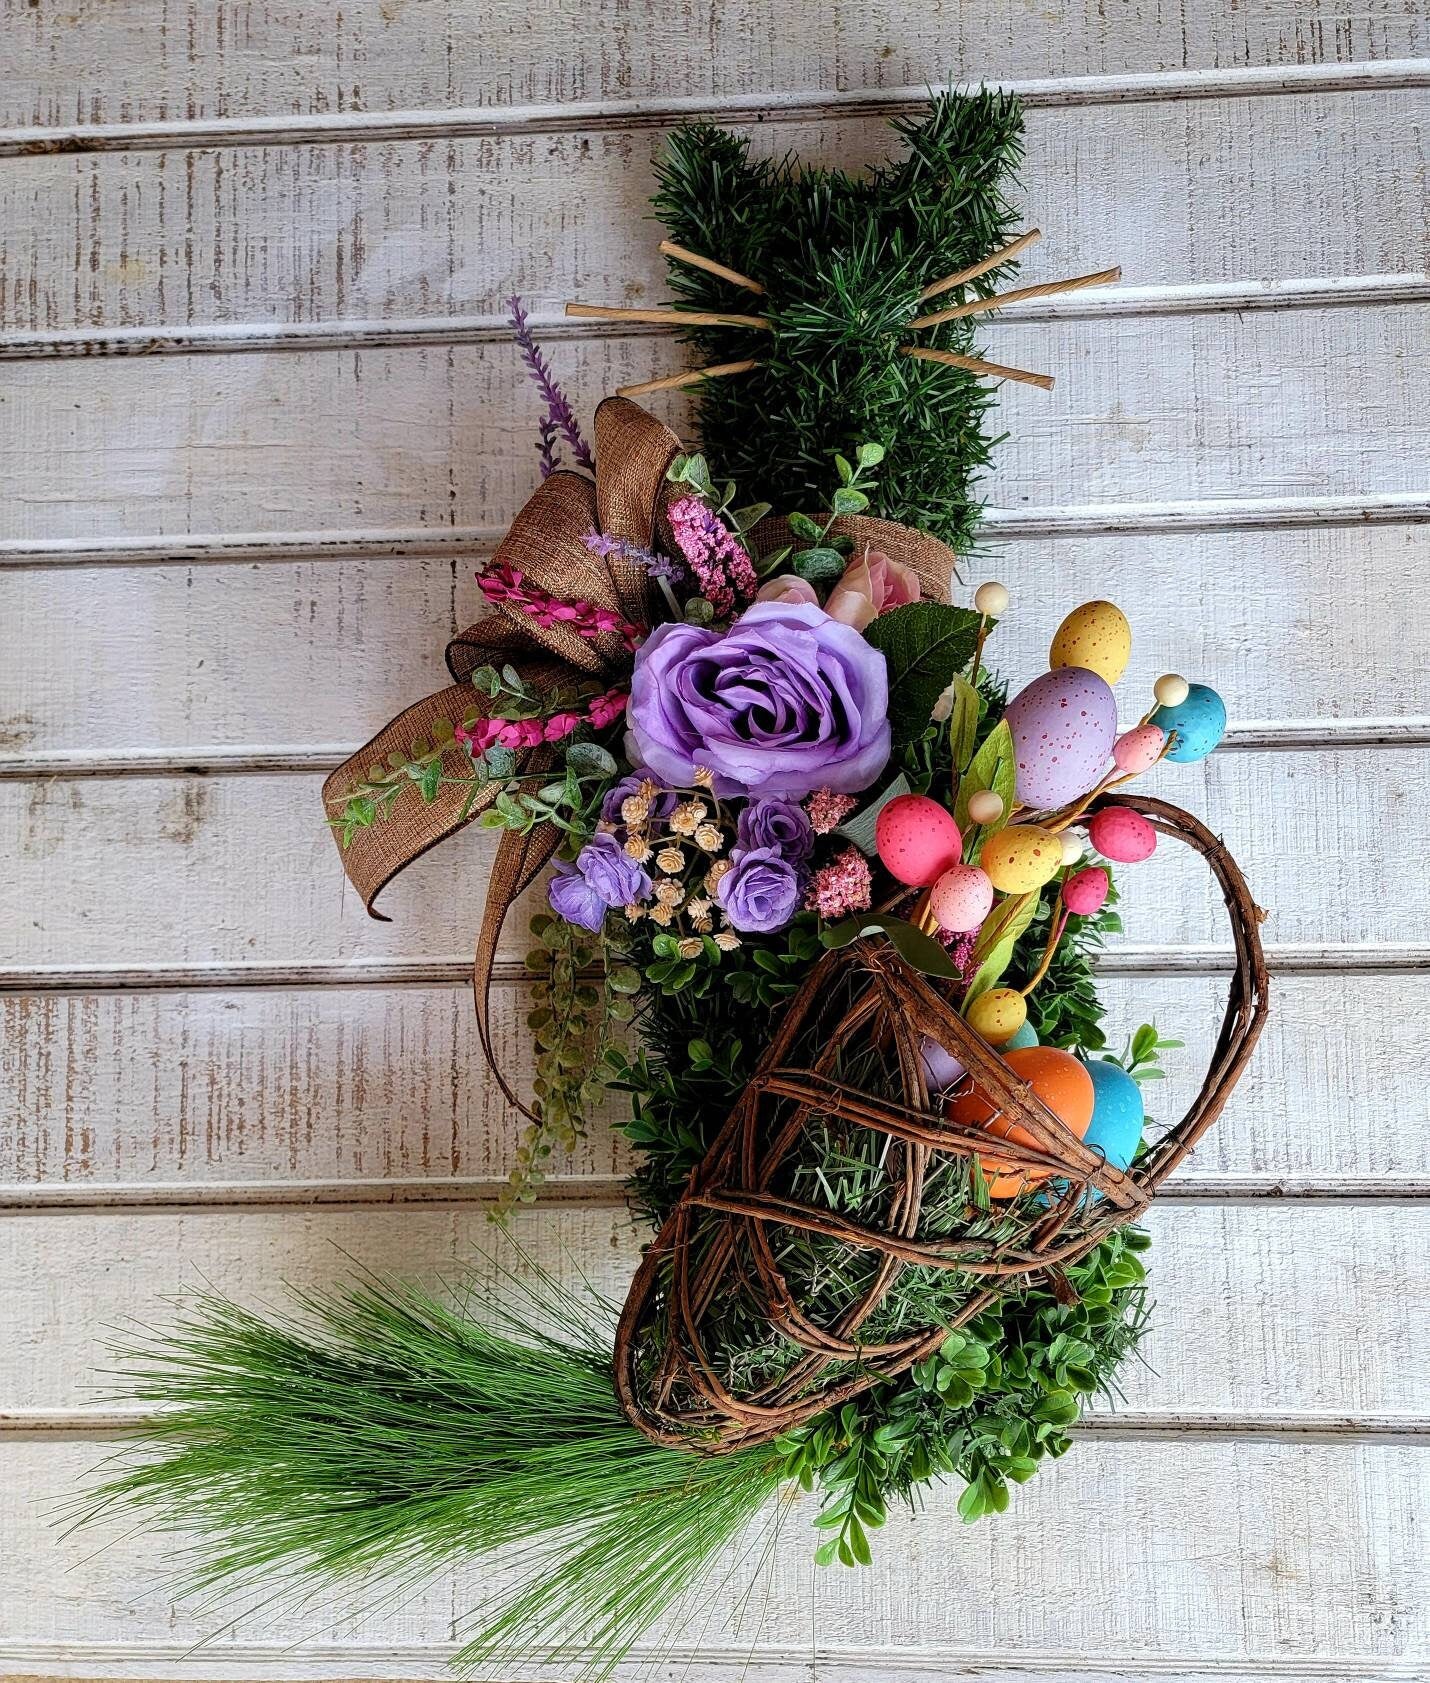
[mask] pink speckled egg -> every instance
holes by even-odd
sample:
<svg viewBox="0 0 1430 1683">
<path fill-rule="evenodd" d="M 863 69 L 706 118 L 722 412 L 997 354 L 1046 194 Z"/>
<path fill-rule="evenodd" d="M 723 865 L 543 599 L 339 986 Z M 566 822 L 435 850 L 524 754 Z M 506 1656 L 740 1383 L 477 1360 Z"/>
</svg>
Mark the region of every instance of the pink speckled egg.
<svg viewBox="0 0 1430 1683">
<path fill-rule="evenodd" d="M 1110 807 L 1097 812 L 1088 823 L 1089 838 L 1094 849 L 1105 858 L 1117 863 L 1135 863 L 1149 858 L 1156 848 L 1157 833 L 1147 819 L 1126 808 Z"/>
<path fill-rule="evenodd" d="M 1063 901 L 1069 912 L 1079 916 L 1092 916 L 1101 910 L 1109 895 L 1109 876 L 1102 867 L 1088 867 L 1069 876 L 1063 884 L 1061 892 Z"/>
<path fill-rule="evenodd" d="M 994 894 L 993 882 L 982 869 L 957 863 L 944 872 L 932 887 L 929 904 L 931 912 L 943 929 L 955 933 L 963 933 L 978 928 L 991 910 Z"/>
<path fill-rule="evenodd" d="M 896 879 L 911 886 L 928 887 L 961 858 L 962 836 L 952 814 L 936 800 L 924 795 L 906 794 L 889 801 L 880 812 L 876 822 L 876 847 L 880 860 Z"/>
<path fill-rule="evenodd" d="M 1014 742 L 1017 798 L 1023 805 L 1036 809 L 1055 809 L 1079 798 L 1094 787 L 1108 761 L 1117 732 L 1116 704 L 1106 680 L 1085 668 L 1070 666 L 1054 669 L 1031 683 L 1008 705 L 1005 715 Z"/>
<path fill-rule="evenodd" d="M 1161 727 L 1149 723 L 1129 729 L 1118 738 L 1113 749 L 1114 762 L 1121 771 L 1131 774 L 1141 774 L 1155 764 L 1161 754 L 1167 735 Z"/>
</svg>

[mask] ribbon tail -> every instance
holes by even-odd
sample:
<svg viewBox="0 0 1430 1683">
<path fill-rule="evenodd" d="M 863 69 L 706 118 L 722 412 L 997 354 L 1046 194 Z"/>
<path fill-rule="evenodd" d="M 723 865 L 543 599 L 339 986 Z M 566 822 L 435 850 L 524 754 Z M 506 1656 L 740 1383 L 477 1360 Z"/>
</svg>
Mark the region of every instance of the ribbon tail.
<svg viewBox="0 0 1430 1683">
<path fill-rule="evenodd" d="M 531 1121 L 539 1120 L 532 1109 L 518 1097 L 499 1063 L 491 1032 L 491 989 L 502 929 L 513 905 L 543 871 L 560 844 L 561 833 L 550 823 L 539 825 L 525 834 L 509 830 L 502 834 L 487 891 L 487 895 L 474 958 L 473 988 L 479 1038 L 489 1068 L 507 1101 Z M 547 751 L 537 751 L 527 762 L 529 769 L 542 770 L 542 761 L 553 758 Z"/>
</svg>

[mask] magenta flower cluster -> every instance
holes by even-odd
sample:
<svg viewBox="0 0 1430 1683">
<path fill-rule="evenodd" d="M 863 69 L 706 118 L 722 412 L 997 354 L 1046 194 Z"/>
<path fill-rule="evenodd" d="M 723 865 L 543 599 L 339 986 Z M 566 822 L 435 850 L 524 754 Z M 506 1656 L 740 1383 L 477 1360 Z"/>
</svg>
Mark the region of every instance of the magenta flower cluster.
<svg viewBox="0 0 1430 1683">
<path fill-rule="evenodd" d="M 726 618 L 754 598 L 759 584 L 752 560 L 742 544 L 717 515 L 698 497 L 688 496 L 673 501 L 666 511 L 676 546 L 693 573 L 702 595 L 710 602 L 718 619 Z"/>
<path fill-rule="evenodd" d="M 587 699 L 581 710 L 567 709 L 556 711 L 545 717 L 511 720 L 496 716 L 475 721 L 471 726 L 458 726 L 454 733 L 456 739 L 475 757 L 495 746 L 513 750 L 530 749 L 545 743 L 554 743 L 569 737 L 581 724 L 588 724 L 596 731 L 606 730 L 620 718 L 627 705 L 628 693 L 621 689 L 613 689 Z"/>
<path fill-rule="evenodd" d="M 531 581 L 517 568 L 506 562 L 494 561 L 477 575 L 478 586 L 489 601 L 507 603 L 530 617 L 543 627 L 564 626 L 588 641 L 602 634 L 617 634 L 631 651 L 638 647 L 646 630 L 627 621 L 612 610 L 585 600 L 564 600 L 556 597 Z"/>
</svg>

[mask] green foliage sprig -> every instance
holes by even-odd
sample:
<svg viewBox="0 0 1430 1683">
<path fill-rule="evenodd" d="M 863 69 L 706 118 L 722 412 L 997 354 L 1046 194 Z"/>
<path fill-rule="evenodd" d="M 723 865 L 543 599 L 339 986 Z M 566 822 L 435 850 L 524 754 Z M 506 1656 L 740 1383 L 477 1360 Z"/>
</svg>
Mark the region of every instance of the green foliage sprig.
<svg viewBox="0 0 1430 1683">
<path fill-rule="evenodd" d="M 911 342 L 968 355 L 974 348 L 976 317 L 909 334 L 923 288 L 980 260 L 1008 239 L 1017 221 L 1009 195 L 1022 151 L 1021 107 L 1010 94 L 986 92 L 936 97 L 926 117 L 893 123 L 903 154 L 861 178 L 839 170 L 802 170 L 792 157 L 752 162 L 748 140 L 702 123 L 676 130 L 660 159 L 654 207 L 674 241 L 757 279 L 767 290 L 760 306 L 773 329 L 691 328 L 685 334 L 701 364 L 757 358 L 761 365 L 748 373 L 707 382 L 699 389 L 699 431 L 706 447 L 752 496 L 777 504 L 810 503 L 822 490 L 825 465 L 834 451 L 850 456 L 858 440 L 881 442 L 888 451 L 873 507 L 876 514 L 923 528 L 962 550 L 971 543 L 980 508 L 972 488 L 998 441 L 987 423 L 995 392 L 969 372 L 913 360 L 900 347 Z M 671 261 L 668 284 L 679 301 L 701 310 L 748 311 L 750 293 L 703 271 Z M 1017 267 L 1004 262 L 969 284 L 966 297 L 1000 291 Z"/>
</svg>

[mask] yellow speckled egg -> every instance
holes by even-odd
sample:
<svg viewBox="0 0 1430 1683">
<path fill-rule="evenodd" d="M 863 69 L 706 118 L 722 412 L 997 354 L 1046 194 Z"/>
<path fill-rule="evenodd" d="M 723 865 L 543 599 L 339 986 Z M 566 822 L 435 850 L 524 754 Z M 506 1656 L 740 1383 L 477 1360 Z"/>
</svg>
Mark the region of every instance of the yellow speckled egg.
<svg viewBox="0 0 1430 1683">
<path fill-rule="evenodd" d="M 1092 671 L 1110 685 L 1116 683 L 1127 666 L 1131 651 L 1131 628 L 1124 614 L 1111 602 L 1093 600 L 1075 609 L 1064 619 L 1052 641 L 1049 662 L 1051 668 L 1072 666 Z"/>
<path fill-rule="evenodd" d="M 984 846 L 978 862 L 998 891 L 1010 894 L 1020 894 L 1035 891 L 1045 885 L 1062 866 L 1061 836 L 1036 826 L 1012 825 L 995 834 Z"/>
<path fill-rule="evenodd" d="M 970 1027 L 991 1045 L 1002 1045 L 1016 1035 L 1026 1022 L 1027 1008 L 1024 996 L 1014 989 L 1004 987 L 992 989 L 976 998 L 967 1008 L 966 1019 Z"/>
</svg>

